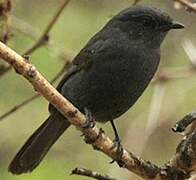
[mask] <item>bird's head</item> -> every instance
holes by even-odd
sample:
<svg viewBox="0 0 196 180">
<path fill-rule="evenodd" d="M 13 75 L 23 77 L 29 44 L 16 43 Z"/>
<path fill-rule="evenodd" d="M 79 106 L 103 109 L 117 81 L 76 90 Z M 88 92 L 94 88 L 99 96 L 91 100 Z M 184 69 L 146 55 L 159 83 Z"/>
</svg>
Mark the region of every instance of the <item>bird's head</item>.
<svg viewBox="0 0 196 180">
<path fill-rule="evenodd" d="M 150 43 L 160 45 L 168 31 L 172 29 L 180 29 L 185 27 L 182 24 L 175 21 L 166 13 L 156 8 L 154 8 L 146 6 L 133 6 L 131 7 L 126 9 L 122 11 L 113 18 L 114 20 L 113 22 L 115 27 L 116 26 L 125 32 L 127 32 L 129 37 L 133 40 L 143 43 Z"/>
</svg>

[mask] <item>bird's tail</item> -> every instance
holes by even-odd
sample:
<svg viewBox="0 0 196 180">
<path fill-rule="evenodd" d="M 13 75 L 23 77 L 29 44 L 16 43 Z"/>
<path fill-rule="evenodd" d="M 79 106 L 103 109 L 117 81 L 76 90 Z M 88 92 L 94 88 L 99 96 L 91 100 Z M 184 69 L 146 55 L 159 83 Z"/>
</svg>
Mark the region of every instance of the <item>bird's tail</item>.
<svg viewBox="0 0 196 180">
<path fill-rule="evenodd" d="M 42 160 L 45 156 L 51 147 L 61 135 L 70 125 L 69 121 L 67 121 L 57 110 L 56 112 L 49 116 L 49 118 L 34 132 L 22 147 L 18 153 L 16 155 L 12 161 L 9 166 L 9 171 L 14 174 L 20 174 L 30 172 L 37 167 Z"/>
</svg>

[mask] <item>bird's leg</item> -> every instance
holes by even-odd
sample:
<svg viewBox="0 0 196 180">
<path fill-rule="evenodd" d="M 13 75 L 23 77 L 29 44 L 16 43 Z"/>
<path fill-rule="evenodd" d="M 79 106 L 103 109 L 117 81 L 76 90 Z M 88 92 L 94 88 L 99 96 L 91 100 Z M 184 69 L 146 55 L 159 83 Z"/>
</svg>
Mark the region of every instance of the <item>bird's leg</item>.
<svg viewBox="0 0 196 180">
<path fill-rule="evenodd" d="M 92 113 L 88 110 L 90 109 L 84 108 L 85 118 L 86 116 L 86 121 L 84 125 L 83 126 L 84 132 L 86 129 L 93 128 L 94 128 L 94 127 L 96 123 L 95 119 L 93 118 Z M 88 144 L 93 144 L 99 136 L 99 135 L 96 137 L 92 137 L 87 134 L 84 133 L 82 136 L 84 136 L 84 141 Z M 100 131 L 101 134 L 103 131 Z"/>
<path fill-rule="evenodd" d="M 86 108 L 84 108 L 85 116 L 87 121 L 86 122 L 84 126 L 82 127 L 85 128 L 93 128 L 95 126 L 96 122 L 92 115 L 92 113 Z"/>
<path fill-rule="evenodd" d="M 116 161 L 119 165 L 121 168 L 123 165 L 123 164 L 121 160 L 123 153 L 123 147 L 121 143 L 121 141 L 119 137 L 118 133 L 113 120 L 110 120 L 110 124 L 111 123 L 115 136 L 115 139 L 113 140 L 114 144 L 115 145 L 111 148 L 113 148 L 117 147 L 116 156 L 116 158 L 112 161 L 109 163 L 114 163 Z"/>
</svg>

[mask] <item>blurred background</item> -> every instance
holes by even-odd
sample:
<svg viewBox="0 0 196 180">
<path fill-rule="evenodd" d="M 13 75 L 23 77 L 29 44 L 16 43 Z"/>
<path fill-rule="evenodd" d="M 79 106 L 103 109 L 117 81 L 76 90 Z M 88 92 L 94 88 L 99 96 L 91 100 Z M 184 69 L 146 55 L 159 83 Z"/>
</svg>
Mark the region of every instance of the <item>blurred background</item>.
<svg viewBox="0 0 196 180">
<path fill-rule="evenodd" d="M 183 7 L 177 10 L 178 4 L 174 8 L 174 4 L 172 0 L 143 0 L 139 3 L 157 7 L 167 12 L 175 19 L 185 24 L 186 29 L 169 33 L 162 46 L 162 54 L 159 72 L 161 79 L 151 84 L 136 104 L 125 114 L 116 121 L 117 126 L 124 146 L 132 152 L 158 165 L 162 165 L 168 161 L 173 156 L 176 147 L 182 137 L 172 132 L 171 127 L 186 114 L 194 110 L 196 103 L 195 97 L 196 93 L 196 83 L 194 65 L 196 65 L 196 14 L 186 11 Z M 53 147 L 39 167 L 31 173 L 19 176 L 14 176 L 7 172 L 8 164 L 21 146 L 34 130 L 45 120 L 48 115 L 47 107 L 49 102 L 40 97 L 31 102 L 4 118 L 1 118 L 0 125 L 0 179 L 5 180 L 71 180 L 88 179 L 80 176 L 70 176 L 70 171 L 76 167 L 83 167 L 107 174 L 120 180 L 141 179 L 124 169 L 120 169 L 116 164 L 109 164 L 110 159 L 101 153 L 92 150 L 91 146 L 84 144 L 79 132 L 73 126 L 63 135 Z M 132 5 L 133 1 L 129 0 L 71 0 L 65 8 L 49 33 L 50 37 L 48 44 L 43 45 L 31 53 L 30 60 L 45 77 L 49 80 L 53 79 L 63 66 L 67 60 L 71 60 L 80 50 L 91 37 L 114 15 L 121 10 Z M 63 2 L 63 0 L 13 0 L 12 5 L 11 16 L 9 20 L 11 36 L 7 42 L 8 45 L 19 53 L 22 54 L 34 44 L 43 32 L 47 25 L 50 21 Z M 35 92 L 26 80 L 12 70 L 0 76 L 0 116 L 22 102 L 35 94 Z M 98 124 L 98 126 L 103 127 L 108 135 L 113 139 L 113 132 L 109 123 L 107 124 Z M 1 61 L 0 65 L 4 67 Z"/>
</svg>

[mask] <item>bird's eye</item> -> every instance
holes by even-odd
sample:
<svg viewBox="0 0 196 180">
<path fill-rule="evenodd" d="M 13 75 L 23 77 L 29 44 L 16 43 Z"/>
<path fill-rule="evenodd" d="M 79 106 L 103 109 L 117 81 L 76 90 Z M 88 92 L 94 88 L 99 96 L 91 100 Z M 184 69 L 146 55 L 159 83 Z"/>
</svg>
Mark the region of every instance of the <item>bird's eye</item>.
<svg viewBox="0 0 196 180">
<path fill-rule="evenodd" d="M 148 19 L 143 19 L 142 22 L 143 25 L 149 25 L 150 23 Z"/>
<path fill-rule="evenodd" d="M 148 27 L 154 27 L 155 26 L 155 22 L 153 18 L 150 16 L 142 16 L 144 17 L 140 18 L 140 21 L 143 26 Z"/>
<path fill-rule="evenodd" d="M 154 25 L 152 24 L 154 24 L 152 19 L 146 17 L 141 20 L 142 21 L 142 25 L 146 26 L 150 26 L 150 27 Z"/>
</svg>

